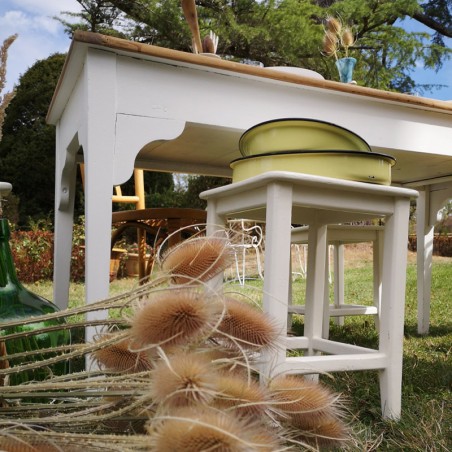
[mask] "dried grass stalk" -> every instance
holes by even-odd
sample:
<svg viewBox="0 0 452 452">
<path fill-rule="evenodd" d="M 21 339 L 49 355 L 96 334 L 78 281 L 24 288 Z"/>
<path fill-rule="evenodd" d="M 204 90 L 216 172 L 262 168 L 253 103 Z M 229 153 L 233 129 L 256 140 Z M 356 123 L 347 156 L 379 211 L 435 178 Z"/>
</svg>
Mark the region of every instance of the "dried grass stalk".
<svg viewBox="0 0 452 452">
<path fill-rule="evenodd" d="M 0 93 L 2 92 L 5 86 L 6 80 L 7 61 L 9 48 L 13 43 L 17 39 L 18 35 L 14 34 L 5 39 L 0 49 Z M 7 107 L 15 95 L 14 89 L 12 92 L 5 93 L 4 96 L 0 95 L 0 142 L 2 138 L 2 129 L 5 118 L 5 112 Z"/>
</svg>

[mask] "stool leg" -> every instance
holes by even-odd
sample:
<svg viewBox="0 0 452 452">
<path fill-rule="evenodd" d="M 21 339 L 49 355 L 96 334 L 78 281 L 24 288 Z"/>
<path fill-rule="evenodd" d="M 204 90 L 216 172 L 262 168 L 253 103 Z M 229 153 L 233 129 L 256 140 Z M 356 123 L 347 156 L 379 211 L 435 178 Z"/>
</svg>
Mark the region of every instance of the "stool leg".
<svg viewBox="0 0 452 452">
<path fill-rule="evenodd" d="M 334 246 L 334 308 L 340 308 L 344 303 L 344 245 L 340 243 L 335 243 Z M 337 325 L 344 326 L 344 316 L 335 317 L 335 322 Z"/>
<path fill-rule="evenodd" d="M 383 253 L 384 234 L 383 231 L 377 231 L 376 235 L 376 239 L 373 243 L 373 298 L 374 304 L 377 308 L 377 315 L 374 316 L 376 329 L 379 331 L 380 319 L 381 299 L 382 289 L 382 275 Z"/>
<path fill-rule="evenodd" d="M 287 325 L 287 331 L 290 332 L 292 328 L 292 320 L 293 314 L 289 312 L 290 305 L 294 304 L 293 303 L 293 290 L 292 283 L 293 285 L 292 274 L 292 252 L 290 256 L 289 267 L 290 265 L 289 274 L 289 285 L 288 304 Z"/>
<path fill-rule="evenodd" d="M 289 289 L 291 230 L 292 202 L 292 187 L 275 183 L 267 186 L 266 221 L 265 273 L 264 282 L 263 309 L 277 322 L 280 329 L 280 345 L 273 351 L 267 352 L 263 357 L 263 365 L 262 369 L 263 375 L 278 374 L 278 365 L 286 361 L 286 350 L 285 339 L 287 335 L 287 324 Z"/>
<path fill-rule="evenodd" d="M 322 337 L 323 329 L 323 313 L 325 308 L 324 297 L 325 272 L 326 264 L 327 242 L 327 229 L 326 225 L 310 224 L 308 238 L 308 259 L 306 289 L 306 303 L 304 335 L 308 338 L 310 343 L 308 351 L 309 356 L 315 353 L 311 346 L 312 339 L 316 337 L 318 338 Z"/>
<path fill-rule="evenodd" d="M 329 339 L 330 314 L 329 310 L 330 306 L 329 297 L 330 275 L 330 246 L 328 245 L 326 246 L 325 269 L 324 297 L 323 321 L 322 334 L 322 338 Z M 333 245 L 333 254 L 335 248 Z"/>
<path fill-rule="evenodd" d="M 386 355 L 386 367 L 380 371 L 380 388 L 382 413 L 384 418 L 399 419 L 401 412 L 401 393 L 402 371 L 405 290 L 406 278 L 407 246 L 409 207 L 409 200 L 395 200 L 394 213 L 386 218 L 384 237 L 383 270 L 382 276 L 383 280 L 380 319 L 379 344 L 379 351 Z"/>
<path fill-rule="evenodd" d="M 207 207 L 207 213 L 206 236 L 212 236 L 218 234 L 222 229 L 222 225 L 225 225 L 225 219 L 220 216 L 217 212 L 217 204 L 215 200 L 209 200 Z M 210 290 L 217 292 L 222 291 L 223 279 L 223 274 L 221 273 L 210 280 L 207 284 Z"/>
</svg>

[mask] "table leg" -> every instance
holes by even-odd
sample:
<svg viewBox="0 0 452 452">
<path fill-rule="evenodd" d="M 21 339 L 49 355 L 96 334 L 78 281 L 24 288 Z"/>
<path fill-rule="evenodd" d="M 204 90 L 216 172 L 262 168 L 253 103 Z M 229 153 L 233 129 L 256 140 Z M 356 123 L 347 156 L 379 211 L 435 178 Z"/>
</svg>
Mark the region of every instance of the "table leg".
<svg viewBox="0 0 452 452">
<path fill-rule="evenodd" d="M 427 334 L 429 329 L 430 309 L 431 285 L 432 262 L 434 231 L 434 225 L 429 224 L 429 204 L 430 190 L 428 186 L 426 189 L 419 192 L 419 197 L 417 201 L 416 229 L 417 239 L 417 270 L 418 314 L 417 318 L 418 322 L 418 334 Z"/>
<path fill-rule="evenodd" d="M 74 138 L 69 145 L 67 151 L 57 133 L 55 196 L 55 220 L 54 243 L 54 273 L 53 277 L 54 291 L 53 295 L 55 304 L 61 309 L 68 308 L 70 277 L 71 254 L 72 246 L 74 203 L 77 165 L 76 164 L 75 157 L 79 146 L 77 137 Z"/>
</svg>

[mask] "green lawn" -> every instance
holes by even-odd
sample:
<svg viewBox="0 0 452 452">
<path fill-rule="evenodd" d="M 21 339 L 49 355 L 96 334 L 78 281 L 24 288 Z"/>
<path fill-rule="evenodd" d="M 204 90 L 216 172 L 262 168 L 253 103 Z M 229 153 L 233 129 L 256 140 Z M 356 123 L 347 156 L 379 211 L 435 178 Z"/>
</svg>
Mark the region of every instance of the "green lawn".
<svg viewBox="0 0 452 452">
<path fill-rule="evenodd" d="M 366 451 L 452 451 L 452 260 L 442 258 L 434 260 L 432 284 L 432 301 L 430 334 L 423 337 L 417 334 L 416 268 L 414 262 L 408 265 L 405 328 L 402 418 L 398 423 L 381 421 L 377 371 L 346 373 L 338 373 L 322 377 L 323 381 L 344 395 L 356 443 L 347 450 Z M 376 346 L 377 336 L 371 317 L 348 317 L 343 328 L 331 324 L 330 337 L 367 346 Z M 346 299 L 356 303 L 364 304 L 372 302 L 372 268 L 370 262 L 364 261 L 346 270 Z M 136 285 L 136 280 L 120 279 L 111 284 L 112 295 L 131 289 Z M 70 291 L 71 307 L 83 304 L 83 285 L 72 284 Z M 249 282 L 247 293 L 259 300 L 262 286 L 260 281 Z M 48 298 L 52 298 L 50 283 L 29 286 L 33 290 Z M 294 293 L 303 294 L 305 280 L 298 278 L 294 284 Z M 294 320 L 294 330 L 303 328 L 303 318 L 299 317 Z"/>
</svg>

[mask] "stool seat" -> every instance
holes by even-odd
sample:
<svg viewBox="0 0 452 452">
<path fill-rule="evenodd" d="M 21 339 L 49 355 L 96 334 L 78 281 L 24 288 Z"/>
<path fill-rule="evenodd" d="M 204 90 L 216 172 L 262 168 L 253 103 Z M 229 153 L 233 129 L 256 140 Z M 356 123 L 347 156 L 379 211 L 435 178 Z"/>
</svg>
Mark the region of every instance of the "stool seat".
<svg viewBox="0 0 452 452">
<path fill-rule="evenodd" d="M 402 358 L 408 227 L 410 199 L 417 197 L 418 191 L 403 188 L 377 185 L 282 171 L 272 171 L 235 183 L 203 192 L 199 196 L 207 201 L 207 235 L 213 234 L 231 218 L 243 218 L 266 222 L 265 272 L 263 294 L 263 309 L 279 323 L 281 334 L 280 341 L 282 346 L 265 354 L 263 358 L 262 371 L 269 376 L 281 373 L 311 373 L 378 369 L 380 378 L 381 405 L 383 417 L 396 419 L 400 417 L 401 405 Z M 327 241 L 327 225 L 346 223 L 376 218 L 385 218 L 385 231 L 384 235 L 379 340 L 378 349 L 373 349 L 329 340 L 322 337 L 324 309 L 325 265 Z M 289 305 L 291 228 L 292 224 L 309 225 L 308 242 L 309 251 L 308 256 L 304 336 L 288 337 L 286 332 Z M 287 356 L 287 350 L 302 349 L 304 356 Z"/>
</svg>

